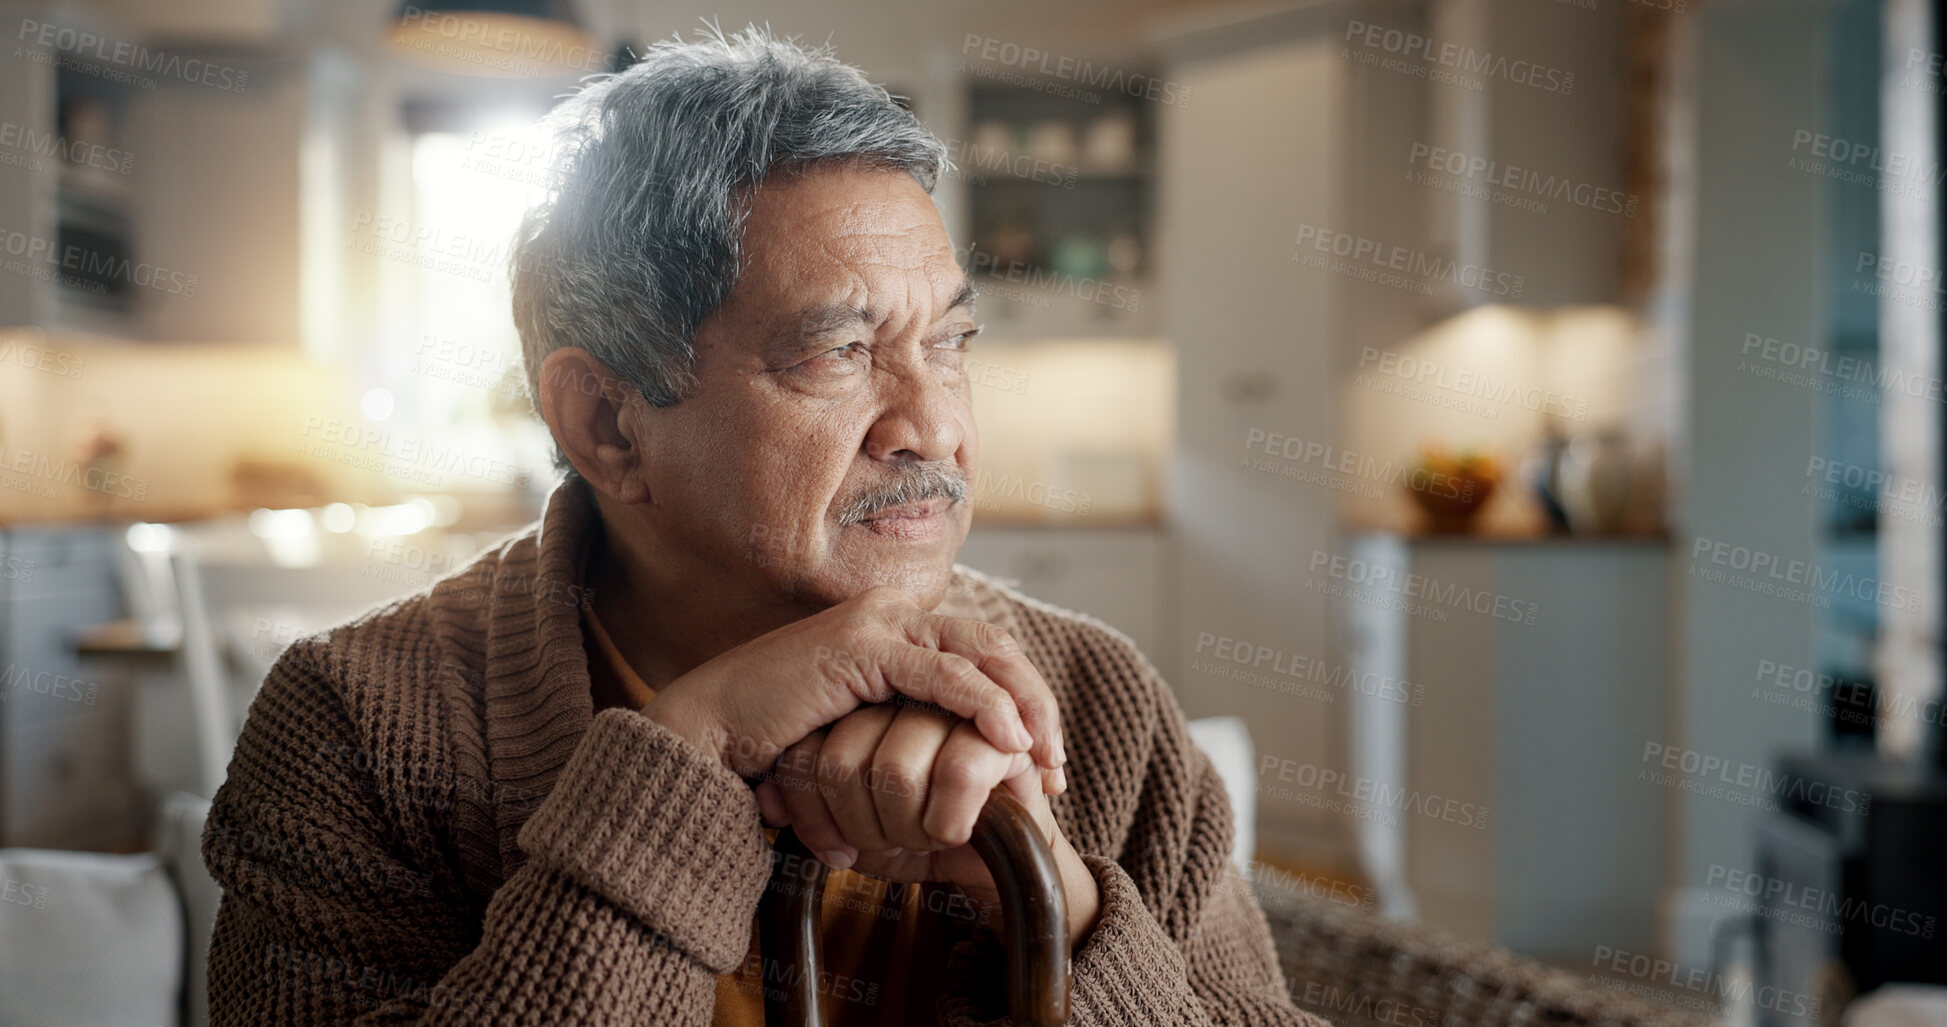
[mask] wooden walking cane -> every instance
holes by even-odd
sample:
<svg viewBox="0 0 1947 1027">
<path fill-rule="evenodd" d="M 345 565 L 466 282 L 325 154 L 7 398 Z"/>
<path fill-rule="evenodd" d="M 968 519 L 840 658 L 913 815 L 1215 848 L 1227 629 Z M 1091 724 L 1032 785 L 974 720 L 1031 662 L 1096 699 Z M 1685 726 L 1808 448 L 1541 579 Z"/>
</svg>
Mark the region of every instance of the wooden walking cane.
<svg viewBox="0 0 1947 1027">
<path fill-rule="evenodd" d="M 1002 787 L 995 788 L 978 817 L 970 841 L 994 878 L 1001 902 L 1008 959 L 1007 988 L 1011 1021 L 1023 1027 L 1057 1027 L 1068 1022 L 1069 966 L 1064 895 L 1053 853 L 1024 805 Z M 828 868 L 785 826 L 777 834 L 772 878 L 759 905 L 766 1027 L 827 1027 L 818 1001 L 819 943 L 817 919 Z"/>
</svg>

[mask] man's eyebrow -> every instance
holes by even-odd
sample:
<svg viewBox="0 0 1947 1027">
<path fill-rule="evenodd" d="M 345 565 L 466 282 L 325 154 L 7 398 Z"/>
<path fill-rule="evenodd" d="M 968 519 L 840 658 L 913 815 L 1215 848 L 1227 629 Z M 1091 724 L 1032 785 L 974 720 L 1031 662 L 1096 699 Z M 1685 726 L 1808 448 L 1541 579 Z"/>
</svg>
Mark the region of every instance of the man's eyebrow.
<svg viewBox="0 0 1947 1027">
<path fill-rule="evenodd" d="M 961 287 L 946 309 L 951 310 L 964 307 L 972 307 L 979 293 L 970 280 L 963 279 Z"/>
<path fill-rule="evenodd" d="M 828 305 L 806 308 L 797 313 L 794 325 L 787 321 L 786 331 L 798 339 L 810 339 L 851 330 L 862 325 L 875 324 L 883 316 L 867 307 L 836 303 Z"/>
<path fill-rule="evenodd" d="M 787 341 L 809 340 L 852 330 L 864 325 L 876 324 L 885 318 L 882 313 L 871 308 L 841 303 L 804 308 L 785 321 L 784 332 Z M 950 310 L 973 306 L 979 292 L 970 280 L 963 279 L 959 289 L 945 309 Z"/>
</svg>

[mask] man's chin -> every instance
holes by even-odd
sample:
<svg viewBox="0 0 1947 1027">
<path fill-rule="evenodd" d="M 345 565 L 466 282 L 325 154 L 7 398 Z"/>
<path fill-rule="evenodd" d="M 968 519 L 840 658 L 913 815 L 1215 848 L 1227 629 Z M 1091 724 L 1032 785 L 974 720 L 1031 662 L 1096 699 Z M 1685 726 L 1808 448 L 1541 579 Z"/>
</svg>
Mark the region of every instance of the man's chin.
<svg viewBox="0 0 1947 1027">
<path fill-rule="evenodd" d="M 944 598 L 951 581 L 953 564 L 964 535 L 949 524 L 943 536 L 919 541 L 873 531 L 861 524 L 841 528 L 827 562 L 803 582 L 830 606 L 850 599 L 874 587 L 891 587 L 907 595 L 919 606 L 930 610 Z"/>
</svg>

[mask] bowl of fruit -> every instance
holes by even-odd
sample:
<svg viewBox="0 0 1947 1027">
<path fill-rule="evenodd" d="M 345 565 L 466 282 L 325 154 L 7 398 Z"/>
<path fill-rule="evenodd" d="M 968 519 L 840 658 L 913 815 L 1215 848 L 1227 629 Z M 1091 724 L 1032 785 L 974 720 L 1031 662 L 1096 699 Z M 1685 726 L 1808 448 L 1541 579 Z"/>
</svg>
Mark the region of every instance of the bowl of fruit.
<svg viewBox="0 0 1947 1027">
<path fill-rule="evenodd" d="M 1503 473 L 1499 462 L 1491 455 L 1475 449 L 1455 451 L 1441 446 L 1430 446 L 1422 449 L 1418 459 L 1408 470 L 1401 483 L 1425 517 L 1427 532 L 1448 534 L 1469 532 L 1475 518 L 1495 491 Z"/>
</svg>

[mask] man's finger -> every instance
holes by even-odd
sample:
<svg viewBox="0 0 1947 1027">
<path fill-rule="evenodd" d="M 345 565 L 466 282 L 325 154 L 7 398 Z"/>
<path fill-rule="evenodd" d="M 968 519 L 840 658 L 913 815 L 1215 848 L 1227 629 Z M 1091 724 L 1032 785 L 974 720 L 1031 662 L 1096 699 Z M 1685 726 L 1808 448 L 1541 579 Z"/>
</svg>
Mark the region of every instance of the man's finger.
<svg viewBox="0 0 1947 1027">
<path fill-rule="evenodd" d="M 817 762 L 816 775 L 824 801 L 846 843 L 859 851 L 882 851 L 901 845 L 881 826 L 880 809 L 874 792 L 881 786 L 872 773 L 884 737 L 899 713 L 896 707 L 884 705 L 866 705 L 830 725 Z"/>
<path fill-rule="evenodd" d="M 978 739 L 978 728 L 956 716 L 914 706 L 902 706 L 872 757 L 871 774 L 874 780 L 871 798 L 878 808 L 878 820 L 893 845 L 913 851 L 925 851 L 941 847 L 941 842 L 924 830 L 923 815 L 939 755 L 944 744 L 960 724 Z"/>
<path fill-rule="evenodd" d="M 835 869 L 848 869 L 856 860 L 858 851 L 847 845 L 821 794 L 813 772 L 826 730 L 821 729 L 788 748 L 779 757 L 776 777 L 792 828 L 801 841 Z"/>
<path fill-rule="evenodd" d="M 1009 693 L 1035 742 L 1031 749 L 1039 766 L 1053 769 L 1066 761 L 1058 706 L 1049 685 L 1005 630 L 984 622 L 918 611 L 907 619 L 908 638 L 916 644 L 932 647 L 967 658 L 982 673 Z"/>
<path fill-rule="evenodd" d="M 894 637 L 886 642 L 875 663 L 882 677 L 885 694 L 871 697 L 871 701 L 888 701 L 894 692 L 933 703 L 957 715 L 975 722 L 993 745 L 1006 751 L 1029 751 L 1035 740 L 1024 721 L 1012 694 L 979 670 L 969 658 Z"/>
<path fill-rule="evenodd" d="M 922 821 L 928 835 L 949 847 L 967 843 L 980 812 L 996 785 L 1009 777 L 1022 774 L 1034 767 L 1027 753 L 1007 753 L 994 748 L 969 723 L 961 722 L 948 737 L 936 760 Z"/>
</svg>

